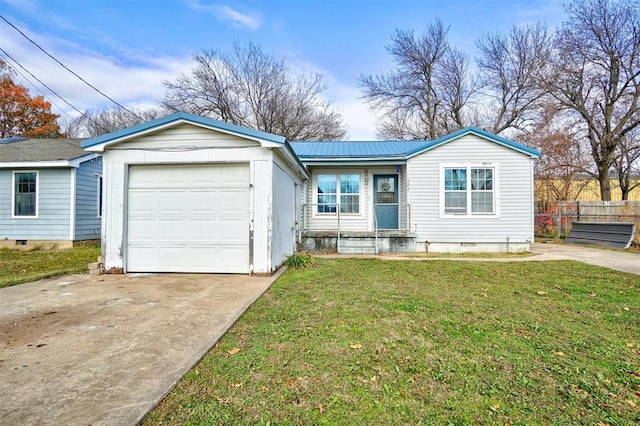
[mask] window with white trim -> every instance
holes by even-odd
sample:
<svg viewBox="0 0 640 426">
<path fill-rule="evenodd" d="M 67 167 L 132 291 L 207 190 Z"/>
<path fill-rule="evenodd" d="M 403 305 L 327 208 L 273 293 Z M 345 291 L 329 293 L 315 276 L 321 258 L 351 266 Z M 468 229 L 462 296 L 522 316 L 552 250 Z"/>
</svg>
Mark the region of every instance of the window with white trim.
<svg viewBox="0 0 640 426">
<path fill-rule="evenodd" d="M 447 215 L 480 215 L 495 214 L 495 167 L 482 167 L 470 166 L 443 167 L 443 197 L 444 207 L 443 212 Z"/>
<path fill-rule="evenodd" d="M 14 182 L 13 201 L 13 217 L 37 217 L 37 186 L 38 172 L 14 172 L 13 177 Z"/>
<path fill-rule="evenodd" d="M 317 213 L 322 214 L 335 214 L 337 210 L 337 205 L 340 204 L 340 214 L 358 214 L 360 205 L 360 174 L 321 174 L 317 176 Z"/>
</svg>

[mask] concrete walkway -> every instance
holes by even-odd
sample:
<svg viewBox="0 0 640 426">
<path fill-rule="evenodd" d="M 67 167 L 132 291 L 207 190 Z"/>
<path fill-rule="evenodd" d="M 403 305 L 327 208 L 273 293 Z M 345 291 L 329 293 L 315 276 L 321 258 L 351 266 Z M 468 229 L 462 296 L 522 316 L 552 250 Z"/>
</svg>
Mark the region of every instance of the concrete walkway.
<svg viewBox="0 0 640 426">
<path fill-rule="evenodd" d="M 237 275 L 207 275 L 156 274 L 152 275 L 115 275 L 99 276 L 79 275 L 21 285 L 0 289 L 0 425 L 135 425 L 220 338 L 258 297 L 274 282 L 277 277 L 252 277 Z"/>
<path fill-rule="evenodd" d="M 620 251 L 594 248 L 568 244 L 558 244 L 536 243 L 531 246 L 532 256 L 510 257 L 489 257 L 481 258 L 453 256 L 449 257 L 428 257 L 423 255 L 413 256 L 409 253 L 401 254 L 357 255 L 344 255 L 334 254 L 318 255 L 318 257 L 345 257 L 376 258 L 384 260 L 411 260 L 430 261 L 443 260 L 489 262 L 520 262 L 560 260 L 572 260 L 640 275 L 640 254 Z"/>
</svg>

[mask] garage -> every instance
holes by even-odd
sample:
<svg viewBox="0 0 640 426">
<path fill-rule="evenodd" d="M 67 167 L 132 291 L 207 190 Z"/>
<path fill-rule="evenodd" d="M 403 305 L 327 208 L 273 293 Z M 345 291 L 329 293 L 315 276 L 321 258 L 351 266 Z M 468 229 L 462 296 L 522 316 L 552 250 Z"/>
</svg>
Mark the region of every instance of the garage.
<svg viewBox="0 0 640 426">
<path fill-rule="evenodd" d="M 102 154 L 102 269 L 107 273 L 144 272 L 271 274 L 296 250 L 300 242 L 298 206 L 302 204 L 302 189 L 310 175 L 284 137 L 182 112 L 173 114 L 90 139 L 82 143 L 84 150 Z"/>
<path fill-rule="evenodd" d="M 232 163 L 228 164 L 157 165 L 133 165 L 129 167 L 126 261 L 128 272 L 203 272 L 248 273 L 250 264 L 249 237 L 249 163 Z"/>
</svg>

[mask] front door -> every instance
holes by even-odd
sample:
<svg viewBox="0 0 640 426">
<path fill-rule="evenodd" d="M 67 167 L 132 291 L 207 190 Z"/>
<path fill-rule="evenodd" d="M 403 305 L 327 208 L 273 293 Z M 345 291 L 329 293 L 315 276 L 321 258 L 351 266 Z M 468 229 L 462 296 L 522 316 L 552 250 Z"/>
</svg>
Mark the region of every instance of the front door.
<svg viewBox="0 0 640 426">
<path fill-rule="evenodd" d="M 377 229 L 398 229 L 398 175 L 374 175 L 373 179 L 374 193 L 374 210 L 376 217 Z"/>
</svg>

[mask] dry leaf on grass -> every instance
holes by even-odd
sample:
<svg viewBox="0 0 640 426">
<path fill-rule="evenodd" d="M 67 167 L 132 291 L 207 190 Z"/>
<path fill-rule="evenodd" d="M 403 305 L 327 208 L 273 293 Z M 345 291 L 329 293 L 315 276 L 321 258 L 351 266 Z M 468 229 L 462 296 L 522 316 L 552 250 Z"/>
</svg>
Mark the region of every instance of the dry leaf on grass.
<svg viewBox="0 0 640 426">
<path fill-rule="evenodd" d="M 234 355 L 240 352 L 240 348 L 235 347 L 233 348 L 226 352 L 230 355 Z"/>
<path fill-rule="evenodd" d="M 354 349 L 358 349 L 362 348 L 362 345 L 360 344 L 350 344 L 350 348 Z"/>
<path fill-rule="evenodd" d="M 554 352 L 555 355 L 561 357 L 565 356 L 565 354 L 561 351 L 557 351 L 559 352 Z"/>
<path fill-rule="evenodd" d="M 628 400 L 626 401 L 629 406 L 633 408 L 636 408 L 637 404 L 632 400 Z"/>
<path fill-rule="evenodd" d="M 537 294 L 540 295 L 544 295 L 548 294 L 547 292 L 543 291 L 537 291 Z"/>
</svg>

